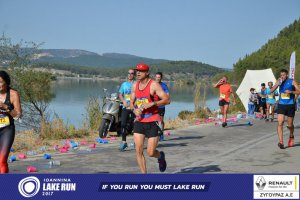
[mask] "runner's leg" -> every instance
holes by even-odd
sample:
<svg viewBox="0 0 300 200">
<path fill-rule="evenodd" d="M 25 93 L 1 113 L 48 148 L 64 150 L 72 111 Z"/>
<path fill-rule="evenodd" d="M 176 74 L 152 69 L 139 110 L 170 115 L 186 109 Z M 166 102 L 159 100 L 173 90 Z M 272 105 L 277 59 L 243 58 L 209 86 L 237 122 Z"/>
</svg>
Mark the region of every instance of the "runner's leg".
<svg viewBox="0 0 300 200">
<path fill-rule="evenodd" d="M 266 104 L 267 106 L 266 115 L 268 121 L 269 118 L 270 106 L 271 108 L 270 104 Z"/>
<path fill-rule="evenodd" d="M 157 150 L 156 149 L 159 139 L 158 135 L 157 137 L 150 137 L 148 140 L 147 149 L 147 153 L 149 157 L 153 157 L 158 158 L 160 157 L 160 152 Z"/>
<path fill-rule="evenodd" d="M 143 173 L 147 173 L 145 157 L 144 156 L 144 147 L 145 135 L 138 133 L 134 133 L 134 139 L 136 150 L 136 156 L 137 162 L 141 172 Z"/>
<path fill-rule="evenodd" d="M 275 104 L 273 104 L 271 108 L 272 108 L 272 119 L 274 120 L 275 106 Z"/>
<path fill-rule="evenodd" d="M 222 117 L 222 122 L 224 122 L 224 106 L 220 106 L 220 111 L 223 116 Z"/>
<path fill-rule="evenodd" d="M 288 117 L 287 121 L 288 123 L 288 128 L 290 131 L 290 137 L 293 138 L 294 136 L 294 118 L 292 117 Z"/>
<path fill-rule="evenodd" d="M 9 126 L 2 129 L 1 128 L 0 139 L 0 173 L 8 173 L 9 171 L 8 165 L 7 162 L 8 156 L 10 152 L 11 147 L 13 143 L 15 135 L 15 130 L 14 126 Z"/>
<path fill-rule="evenodd" d="M 224 107 L 224 116 L 223 120 L 226 124 L 227 118 L 227 114 L 229 109 L 229 105 L 227 104 L 225 104 Z"/>
<path fill-rule="evenodd" d="M 278 114 L 278 125 L 277 130 L 278 134 L 279 142 L 283 144 L 283 128 L 285 116 L 282 114 Z"/>
<path fill-rule="evenodd" d="M 126 126 L 129 114 L 130 111 L 125 108 L 123 108 L 121 115 L 121 126 L 122 142 L 125 143 L 126 143 L 126 139 L 127 133 Z"/>
</svg>

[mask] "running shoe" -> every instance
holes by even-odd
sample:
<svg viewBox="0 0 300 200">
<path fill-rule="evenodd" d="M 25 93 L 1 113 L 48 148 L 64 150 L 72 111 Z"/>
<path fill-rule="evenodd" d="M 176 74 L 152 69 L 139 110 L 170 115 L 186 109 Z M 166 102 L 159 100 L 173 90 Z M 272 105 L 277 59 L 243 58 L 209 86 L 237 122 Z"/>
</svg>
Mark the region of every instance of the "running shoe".
<svg viewBox="0 0 300 200">
<path fill-rule="evenodd" d="M 260 120 L 264 119 L 264 116 L 262 116 L 261 115 Z"/>
<path fill-rule="evenodd" d="M 222 124 L 222 127 L 226 127 L 227 125 L 226 121 L 225 123 L 224 121 Z"/>
<path fill-rule="evenodd" d="M 284 146 L 284 144 L 280 142 L 279 141 L 278 146 L 280 149 L 285 149 Z"/>
<path fill-rule="evenodd" d="M 271 122 L 275 121 L 273 120 L 275 119 L 271 118 Z"/>
<path fill-rule="evenodd" d="M 165 155 L 163 151 L 160 151 L 160 158 L 158 158 L 159 168 L 160 171 L 163 172 L 166 170 L 167 166 L 167 164 L 165 159 Z"/>
<path fill-rule="evenodd" d="M 122 151 L 123 151 L 128 147 L 127 143 L 121 143 L 119 146 L 119 150 Z"/>
<path fill-rule="evenodd" d="M 294 145 L 294 136 L 292 137 L 290 137 L 288 143 L 288 147 L 293 147 Z"/>
<path fill-rule="evenodd" d="M 264 121 L 269 122 L 269 118 L 265 118 L 267 119 Z"/>
</svg>

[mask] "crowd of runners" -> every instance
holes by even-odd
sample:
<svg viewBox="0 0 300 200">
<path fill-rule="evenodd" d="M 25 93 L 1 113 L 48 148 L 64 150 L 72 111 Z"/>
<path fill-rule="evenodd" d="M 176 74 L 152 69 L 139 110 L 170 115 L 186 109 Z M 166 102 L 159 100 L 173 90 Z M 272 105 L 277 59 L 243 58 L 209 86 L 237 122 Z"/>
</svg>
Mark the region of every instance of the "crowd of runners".
<svg viewBox="0 0 300 200">
<path fill-rule="evenodd" d="M 147 140 L 147 155 L 157 159 L 159 170 L 163 173 L 167 167 L 166 156 L 164 152 L 157 150 L 158 141 L 163 140 L 164 125 L 165 105 L 170 104 L 170 93 L 167 85 L 162 82 L 163 75 L 160 71 L 155 74 L 155 80 L 151 79 L 148 64 L 141 63 L 136 65 L 136 68 L 128 70 L 127 80 L 122 84 L 119 90 L 119 98 L 122 103 L 121 124 L 121 130 L 122 140 L 118 150 L 123 151 L 128 147 L 127 142 L 127 137 L 128 132 L 125 127 L 130 114 L 134 116 L 134 124 L 133 135 L 135 147 L 137 163 L 142 173 L 147 173 L 146 161 L 144 154 L 144 144 Z M 280 78 L 274 83 L 266 79 L 268 87 L 263 82 L 260 89 L 257 93 L 255 88 L 249 88 L 248 116 L 253 116 L 256 112 L 261 114 L 261 119 L 270 122 L 274 122 L 274 113 L 276 110 L 277 116 L 277 131 L 279 140 L 278 145 L 279 149 L 284 149 L 283 132 L 285 117 L 287 117 L 287 127 L 290 132 L 288 147 L 294 146 L 294 120 L 295 112 L 299 107 L 299 102 L 300 88 L 294 79 L 288 78 L 288 71 L 284 69 L 280 71 Z M 14 120 L 20 117 L 22 112 L 20 98 L 18 92 L 10 87 L 10 76 L 4 71 L 0 71 L 0 173 L 8 173 L 8 169 L 7 160 L 9 152 L 14 140 L 15 132 Z M 227 116 L 230 103 L 236 104 L 235 96 L 231 86 L 227 77 L 225 75 L 213 86 L 219 89 L 219 99 L 220 113 L 223 117 L 222 122 L 222 127 L 227 127 Z"/>
<path fill-rule="evenodd" d="M 294 118 L 296 110 L 299 110 L 300 92 L 300 88 L 296 81 L 288 77 L 289 72 L 285 69 L 280 70 L 280 76 L 274 85 L 272 81 L 268 81 L 268 87 L 267 89 L 265 83 L 261 83 L 261 87 L 260 91 L 256 92 L 255 88 L 250 88 L 250 92 L 248 102 L 248 117 L 254 116 L 255 111 L 261 114 L 261 119 L 263 119 L 267 122 L 274 122 L 274 114 L 276 109 L 278 123 L 277 126 L 278 140 L 279 138 L 278 146 L 281 150 L 285 148 L 283 138 L 283 129 L 285 118 L 287 116 L 287 127 L 290 131 L 290 135 L 288 143 L 288 147 L 294 147 Z M 233 103 L 235 105 L 235 98 L 231 86 L 228 82 L 228 78 L 225 76 L 219 80 L 215 87 L 220 89 L 220 95 L 219 102 L 220 110 L 223 116 L 223 121 L 222 125 L 223 127 L 227 126 L 226 120 L 230 102 L 230 94 L 232 95 Z M 276 101 L 276 96 L 278 96 L 278 101 Z"/>
</svg>

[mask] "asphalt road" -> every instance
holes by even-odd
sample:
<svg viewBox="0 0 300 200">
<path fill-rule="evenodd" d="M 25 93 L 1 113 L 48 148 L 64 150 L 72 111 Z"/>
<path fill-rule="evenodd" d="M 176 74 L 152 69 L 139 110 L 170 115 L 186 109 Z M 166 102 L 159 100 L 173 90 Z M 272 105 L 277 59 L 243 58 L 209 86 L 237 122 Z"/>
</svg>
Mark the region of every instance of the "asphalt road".
<svg viewBox="0 0 300 200">
<path fill-rule="evenodd" d="M 225 128 L 212 124 L 197 125 L 186 128 L 174 130 L 170 130 L 171 136 L 165 136 L 165 141 L 159 142 L 158 149 L 165 152 L 168 165 L 167 169 L 165 173 L 298 173 L 300 164 L 300 113 L 297 113 L 295 119 L 295 147 L 283 149 L 279 149 L 277 145 L 278 139 L 276 130 L 277 126 L 277 121 L 267 123 L 262 120 L 251 120 L 252 126 L 248 125 L 249 120 L 244 119 Z M 83 147 L 76 151 L 71 151 L 64 154 L 58 153 L 52 154 L 53 160 L 59 160 L 62 165 L 51 167 L 48 164 L 49 160 L 44 160 L 41 155 L 31 156 L 24 160 L 19 160 L 9 164 L 10 169 L 10 173 L 26 173 L 27 166 L 31 165 L 38 168 L 38 173 L 139 173 L 139 169 L 136 162 L 134 149 L 130 148 L 123 152 L 118 151 L 119 139 L 108 144 L 97 144 L 97 148 L 89 152 Z M 157 159 L 150 158 L 146 155 L 148 173 L 160 173 L 158 167 Z M 289 135 L 288 129 L 284 127 L 284 140 L 286 146 Z M 133 138 L 129 136 L 128 143 L 132 142 Z"/>
</svg>

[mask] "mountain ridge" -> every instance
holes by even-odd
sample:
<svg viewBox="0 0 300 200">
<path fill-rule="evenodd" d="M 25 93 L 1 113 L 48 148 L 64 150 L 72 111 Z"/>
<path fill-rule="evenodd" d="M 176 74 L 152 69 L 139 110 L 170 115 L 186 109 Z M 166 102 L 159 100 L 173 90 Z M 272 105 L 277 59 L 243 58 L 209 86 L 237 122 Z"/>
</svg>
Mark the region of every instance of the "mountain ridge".
<svg viewBox="0 0 300 200">
<path fill-rule="evenodd" d="M 100 54 L 93 52 L 84 50 L 76 49 L 40 49 L 38 53 L 37 53 L 35 57 L 34 62 L 63 63 L 67 64 L 94 67 L 109 67 L 116 68 L 127 67 L 132 66 L 138 63 L 143 62 L 149 64 L 157 64 L 169 62 L 169 60 L 163 59 L 155 59 L 137 56 L 129 54 L 119 53 L 106 53 Z"/>
</svg>

